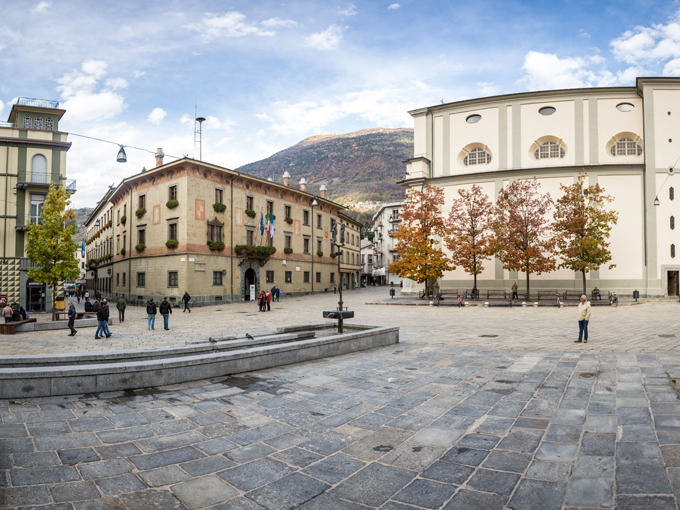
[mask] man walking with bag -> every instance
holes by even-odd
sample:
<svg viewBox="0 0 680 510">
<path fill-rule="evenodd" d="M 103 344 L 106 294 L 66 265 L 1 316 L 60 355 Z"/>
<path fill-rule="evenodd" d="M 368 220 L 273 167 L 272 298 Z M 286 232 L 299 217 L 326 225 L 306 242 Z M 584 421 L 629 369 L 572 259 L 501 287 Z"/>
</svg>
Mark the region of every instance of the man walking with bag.
<svg viewBox="0 0 680 510">
<path fill-rule="evenodd" d="M 184 308 L 183 312 L 189 311 L 189 313 L 191 313 L 191 309 L 189 307 L 189 302 L 191 298 L 189 294 L 185 291 L 184 295 L 183 295 L 182 299 L 184 303 Z"/>
<path fill-rule="evenodd" d="M 75 336 L 77 332 L 74 327 L 75 320 L 76 316 L 76 309 L 72 302 L 70 300 L 68 303 L 69 306 L 68 311 L 68 326 L 71 332 L 68 336 Z"/>
<path fill-rule="evenodd" d="M 161 315 L 163 316 L 164 324 L 164 329 L 169 331 L 169 314 L 172 314 L 172 305 L 168 302 L 167 297 L 164 297 L 162 302 L 160 304 L 159 310 Z"/>
<path fill-rule="evenodd" d="M 591 304 L 587 300 L 586 295 L 582 295 L 578 307 L 579 335 L 579 339 L 573 342 L 578 343 L 588 343 L 588 325 L 591 314 Z"/>
</svg>

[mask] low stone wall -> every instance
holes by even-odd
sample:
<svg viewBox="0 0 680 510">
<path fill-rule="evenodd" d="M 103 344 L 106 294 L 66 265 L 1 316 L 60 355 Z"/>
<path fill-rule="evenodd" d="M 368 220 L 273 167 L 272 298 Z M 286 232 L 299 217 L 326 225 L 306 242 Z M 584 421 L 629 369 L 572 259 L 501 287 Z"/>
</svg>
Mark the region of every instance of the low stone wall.
<svg viewBox="0 0 680 510">
<path fill-rule="evenodd" d="M 29 323 L 20 325 L 15 328 L 15 333 L 31 332 L 36 331 L 59 330 L 68 330 L 68 320 L 61 320 L 59 321 L 48 321 Z M 91 327 L 98 327 L 98 322 L 96 318 L 89 318 L 87 319 L 75 320 L 75 329 Z M 111 318 L 109 320 L 109 325 L 113 325 L 117 319 Z"/>
<path fill-rule="evenodd" d="M 223 352 L 218 351 L 173 357 L 153 358 L 138 361 L 109 358 L 107 352 L 102 352 L 89 364 L 49 363 L 51 356 L 40 356 L 45 361 L 22 367 L 0 368 L 0 398 L 21 398 L 104 392 L 160 386 L 241 373 L 338 355 L 399 343 L 399 327 L 361 327 L 365 330 L 340 335 L 278 343 L 242 347 Z"/>
</svg>

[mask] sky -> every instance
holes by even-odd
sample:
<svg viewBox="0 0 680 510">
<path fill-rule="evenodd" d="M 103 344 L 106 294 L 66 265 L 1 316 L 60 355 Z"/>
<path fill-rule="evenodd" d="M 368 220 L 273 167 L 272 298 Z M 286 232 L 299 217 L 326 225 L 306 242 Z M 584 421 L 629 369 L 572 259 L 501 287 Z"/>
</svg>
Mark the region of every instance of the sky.
<svg viewBox="0 0 680 510">
<path fill-rule="evenodd" d="M 577 0 L 533 1 L 477 0 L 473 2 L 433 0 L 328 1 L 154 1 L 0 0 L 0 120 L 6 120 L 17 97 L 56 99 L 66 111 L 59 129 L 154 151 L 160 146 L 170 156 L 200 157 L 194 142 L 194 112 L 207 119 L 203 126 L 203 160 L 229 168 L 263 159 L 312 135 L 349 132 L 374 127 L 412 127 L 411 109 L 476 97 L 545 89 L 634 85 L 636 76 L 680 76 L 680 2 L 644 0 Z M 70 135 L 73 144 L 67 155 L 67 176 L 77 180 L 74 207 L 93 207 L 109 186 L 155 164 L 153 154 L 128 148 L 128 163 L 116 163 L 117 146 Z"/>
</svg>

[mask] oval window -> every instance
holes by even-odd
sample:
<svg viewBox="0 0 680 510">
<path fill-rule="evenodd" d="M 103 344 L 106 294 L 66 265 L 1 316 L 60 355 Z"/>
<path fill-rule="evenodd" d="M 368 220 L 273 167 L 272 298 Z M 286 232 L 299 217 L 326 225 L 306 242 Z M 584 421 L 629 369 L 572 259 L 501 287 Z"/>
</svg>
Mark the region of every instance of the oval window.
<svg viewBox="0 0 680 510">
<path fill-rule="evenodd" d="M 624 112 L 629 112 L 633 110 L 635 108 L 633 104 L 629 103 L 621 103 L 616 106 L 616 107 L 619 111 Z"/>
<path fill-rule="evenodd" d="M 557 110 L 553 107 L 544 107 L 539 109 L 539 113 L 542 115 L 547 116 L 554 114 L 556 111 Z"/>
<path fill-rule="evenodd" d="M 466 122 L 472 124 L 476 123 L 480 121 L 482 117 L 478 114 L 473 114 L 475 115 L 471 115 L 466 118 Z"/>
</svg>

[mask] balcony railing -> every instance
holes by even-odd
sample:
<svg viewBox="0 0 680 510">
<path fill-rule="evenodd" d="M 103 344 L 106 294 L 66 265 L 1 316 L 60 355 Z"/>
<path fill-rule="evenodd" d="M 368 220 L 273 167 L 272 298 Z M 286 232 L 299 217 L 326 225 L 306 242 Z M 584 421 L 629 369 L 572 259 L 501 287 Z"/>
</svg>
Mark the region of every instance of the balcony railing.
<svg viewBox="0 0 680 510">
<path fill-rule="evenodd" d="M 398 222 L 402 221 L 402 218 L 398 216 L 394 215 L 393 215 L 389 217 L 388 221 L 392 223 Z"/>
<path fill-rule="evenodd" d="M 76 192 L 76 180 L 72 179 L 66 179 L 59 177 L 58 181 L 54 181 L 51 173 L 33 172 L 19 172 L 17 182 L 17 188 L 26 188 L 32 185 L 37 185 L 48 186 L 53 182 L 59 186 L 63 180 L 64 185 L 66 189 L 72 192 Z"/>
<path fill-rule="evenodd" d="M 388 231 L 389 236 L 391 237 L 395 236 L 393 235 L 399 230 L 395 229 L 392 229 Z"/>
<path fill-rule="evenodd" d="M 53 108 L 55 109 L 59 107 L 59 101 L 41 99 L 20 97 L 17 102 L 17 105 L 38 107 L 49 108 Z"/>
</svg>

